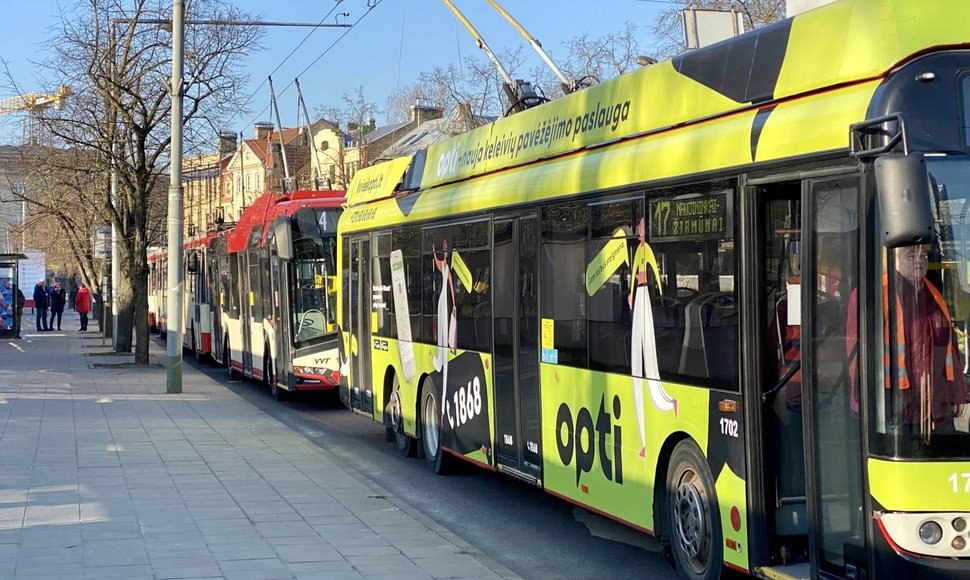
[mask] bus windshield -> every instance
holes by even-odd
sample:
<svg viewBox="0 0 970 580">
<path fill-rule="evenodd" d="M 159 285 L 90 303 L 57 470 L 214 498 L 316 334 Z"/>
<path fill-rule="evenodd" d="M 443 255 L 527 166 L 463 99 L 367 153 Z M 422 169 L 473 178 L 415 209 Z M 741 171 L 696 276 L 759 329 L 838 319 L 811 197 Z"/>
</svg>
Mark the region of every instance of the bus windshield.
<svg viewBox="0 0 970 580">
<path fill-rule="evenodd" d="M 967 378 L 970 373 L 970 259 L 970 159 L 949 157 L 928 158 L 937 239 L 932 243 L 883 250 L 882 333 L 874 332 L 882 347 L 878 349 L 884 371 L 875 388 L 876 415 L 875 430 L 887 445 L 885 451 L 890 455 L 916 458 L 970 456 L 970 430 L 967 425 L 970 412 Z"/>
<path fill-rule="evenodd" d="M 294 253 L 291 309 L 294 346 L 299 346 L 336 333 L 336 288 L 335 284 L 336 260 L 336 212 L 331 210 L 312 210 L 304 208 L 296 213 L 294 221 Z"/>
</svg>

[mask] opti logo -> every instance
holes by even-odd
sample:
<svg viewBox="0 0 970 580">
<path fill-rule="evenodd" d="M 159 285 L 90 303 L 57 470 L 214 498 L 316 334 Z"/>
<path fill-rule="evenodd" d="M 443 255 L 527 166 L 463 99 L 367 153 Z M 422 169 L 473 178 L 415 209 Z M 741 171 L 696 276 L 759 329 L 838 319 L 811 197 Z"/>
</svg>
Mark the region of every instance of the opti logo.
<svg viewBox="0 0 970 580">
<path fill-rule="evenodd" d="M 444 176 L 455 172 L 458 156 L 458 146 L 456 143 L 449 152 L 444 153 L 439 159 L 436 170 L 436 177 L 441 178 Z"/>
<path fill-rule="evenodd" d="M 605 478 L 618 484 L 623 484 L 622 467 L 622 432 L 618 421 L 621 415 L 621 405 L 619 397 L 615 395 L 612 402 L 612 415 L 606 411 L 604 394 L 595 423 L 590 412 L 586 407 L 580 409 L 574 420 L 571 409 L 564 401 L 558 409 L 556 421 L 556 441 L 561 461 L 565 465 L 572 463 L 574 458 L 576 463 L 576 485 L 578 486 L 582 473 L 589 473 L 594 465 L 598 447 L 599 463 Z M 607 436 L 611 434 L 613 440 L 611 458 L 607 453 Z"/>
</svg>

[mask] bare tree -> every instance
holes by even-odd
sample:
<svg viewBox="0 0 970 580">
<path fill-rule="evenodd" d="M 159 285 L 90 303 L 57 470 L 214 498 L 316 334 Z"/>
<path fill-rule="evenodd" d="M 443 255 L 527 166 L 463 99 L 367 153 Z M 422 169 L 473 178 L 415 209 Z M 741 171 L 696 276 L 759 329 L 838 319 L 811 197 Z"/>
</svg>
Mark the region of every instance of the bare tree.
<svg viewBox="0 0 970 580">
<path fill-rule="evenodd" d="M 628 20 L 620 30 L 594 38 L 585 33 L 564 43 L 567 53 L 564 62 L 559 64 L 564 74 L 581 84 L 591 84 L 612 78 L 628 72 L 634 68 L 640 51 L 637 35 L 639 28 Z M 554 90 L 553 86 L 546 90 Z"/>
<path fill-rule="evenodd" d="M 151 244 L 149 222 L 163 221 L 152 210 L 161 206 L 152 196 L 165 189 L 161 183 L 168 167 L 171 100 L 166 88 L 171 76 L 170 35 L 158 27 L 139 22 L 145 19 L 171 19 L 171 3 L 163 0 L 83 0 L 72 13 L 64 13 L 52 43 L 54 56 L 48 67 L 59 83 L 74 87 L 74 98 L 65 110 L 48 118 L 52 131 L 67 147 L 90 149 L 96 170 L 107 176 L 113 166 L 119 182 L 114 198 L 104 188 L 99 203 L 120 235 L 120 272 L 115 299 L 118 319 L 117 351 L 131 352 L 133 329 L 137 334 L 135 361 L 142 364 L 148 363 L 147 292 L 147 247 Z M 187 79 L 184 104 L 185 139 L 188 143 L 211 136 L 210 129 L 240 110 L 246 76 L 239 69 L 243 57 L 256 46 L 260 31 L 252 27 L 190 26 L 186 30 L 185 69 Z M 187 6 L 186 19 L 229 21 L 253 19 L 223 0 L 195 0 Z"/>
<path fill-rule="evenodd" d="M 672 0 L 670 7 L 662 12 L 653 28 L 655 42 L 652 56 L 659 59 L 672 57 L 687 50 L 684 35 L 682 11 L 687 8 L 729 10 L 733 8 L 742 14 L 745 30 L 759 28 L 785 18 L 785 0 Z"/>
<path fill-rule="evenodd" d="M 320 105 L 315 110 L 315 114 L 325 119 L 344 132 L 348 140 L 352 142 L 352 146 L 348 147 L 342 145 L 336 153 L 340 157 L 334 160 L 338 168 L 337 185 L 344 187 L 348 186 L 353 174 L 357 168 L 364 167 L 369 164 L 369 152 L 364 143 L 363 137 L 371 123 L 382 112 L 375 103 L 367 99 L 363 87 L 359 86 L 353 93 L 346 93 L 342 95 L 340 105 Z M 356 150 L 355 154 L 351 154 L 351 150 Z"/>
<path fill-rule="evenodd" d="M 97 303 L 103 302 L 100 292 L 104 263 L 93 254 L 92 235 L 95 227 L 108 222 L 101 198 L 108 184 L 106 173 L 96 170 L 99 164 L 91 157 L 93 153 L 90 149 L 60 149 L 48 147 L 21 147 L 21 167 L 33 185 L 31 194 L 20 194 L 32 207 L 31 217 L 23 226 L 30 246 L 44 251 L 49 264 L 62 264 L 65 270 L 72 274 L 78 274 L 90 289 Z"/>
</svg>

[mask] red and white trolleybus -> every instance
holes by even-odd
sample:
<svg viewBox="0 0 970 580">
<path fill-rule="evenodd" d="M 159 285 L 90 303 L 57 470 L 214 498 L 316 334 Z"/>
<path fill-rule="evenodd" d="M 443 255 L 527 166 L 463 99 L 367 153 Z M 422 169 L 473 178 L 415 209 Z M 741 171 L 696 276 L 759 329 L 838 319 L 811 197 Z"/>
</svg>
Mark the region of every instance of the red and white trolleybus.
<svg viewBox="0 0 970 580">
<path fill-rule="evenodd" d="M 336 271 L 336 222 L 345 199 L 342 191 L 298 191 L 283 195 L 266 193 L 245 209 L 233 228 L 212 232 L 185 243 L 185 307 L 183 345 L 200 360 L 210 357 L 226 367 L 231 379 L 247 377 L 267 383 L 276 399 L 296 391 L 337 389 L 340 374 L 334 278 Z M 149 255 L 150 278 L 149 317 L 164 333 L 166 294 L 166 250 L 160 250 Z"/>
</svg>

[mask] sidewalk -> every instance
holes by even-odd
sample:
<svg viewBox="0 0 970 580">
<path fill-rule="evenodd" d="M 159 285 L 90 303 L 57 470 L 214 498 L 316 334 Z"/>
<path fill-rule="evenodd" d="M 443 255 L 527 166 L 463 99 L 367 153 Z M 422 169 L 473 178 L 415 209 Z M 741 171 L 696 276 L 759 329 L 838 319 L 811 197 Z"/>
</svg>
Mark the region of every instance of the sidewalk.
<svg viewBox="0 0 970 580">
<path fill-rule="evenodd" d="M 181 395 L 165 394 L 164 347 L 151 344 L 153 368 L 93 368 L 133 361 L 133 356 L 88 356 L 106 350 L 96 332 L 78 333 L 75 317 L 65 314 L 64 332 L 35 333 L 25 320 L 23 340 L 0 340 L 0 578 L 123 578 L 127 579 L 212 578 L 245 579 L 306 578 L 513 578 L 514 574 L 362 476 L 337 466 L 328 453 L 186 364 Z"/>
</svg>

